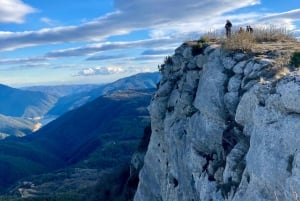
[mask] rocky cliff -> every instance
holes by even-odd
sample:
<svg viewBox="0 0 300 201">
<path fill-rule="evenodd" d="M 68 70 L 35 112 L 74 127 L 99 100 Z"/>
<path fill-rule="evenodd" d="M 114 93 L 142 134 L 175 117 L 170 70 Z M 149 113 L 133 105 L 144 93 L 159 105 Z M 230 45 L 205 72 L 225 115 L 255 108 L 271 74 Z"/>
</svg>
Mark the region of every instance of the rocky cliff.
<svg viewBox="0 0 300 201">
<path fill-rule="evenodd" d="M 163 77 L 160 81 L 158 89 L 149 107 L 151 118 L 152 133 L 150 143 L 144 161 L 144 165 L 140 173 L 140 180 L 134 201 L 219 201 L 228 200 L 237 201 L 270 200 L 299 200 L 300 193 L 300 76 L 295 72 L 290 72 L 287 65 L 290 48 L 286 48 L 283 44 L 272 45 L 250 53 L 223 50 L 218 44 L 210 45 L 197 51 L 191 45 L 186 43 L 176 49 L 174 55 L 166 59 L 165 63 L 161 67 Z"/>
</svg>

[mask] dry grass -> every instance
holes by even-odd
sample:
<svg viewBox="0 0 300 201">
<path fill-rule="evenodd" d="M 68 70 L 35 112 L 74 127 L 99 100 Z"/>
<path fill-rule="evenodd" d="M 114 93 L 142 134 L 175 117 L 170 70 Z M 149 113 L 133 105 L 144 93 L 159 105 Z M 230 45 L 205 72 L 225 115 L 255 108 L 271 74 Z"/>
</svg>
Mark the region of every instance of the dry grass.
<svg viewBox="0 0 300 201">
<path fill-rule="evenodd" d="M 262 28 L 259 28 L 255 29 L 253 34 L 256 42 L 260 43 L 263 42 L 279 42 L 277 41 L 283 42 L 287 41 L 296 40 L 292 35 L 286 28 L 280 27 L 271 26 L 267 28 L 266 27 Z"/>
<path fill-rule="evenodd" d="M 235 50 L 250 51 L 254 49 L 258 45 L 265 43 L 270 43 L 279 42 L 283 43 L 288 42 L 297 42 L 297 40 L 286 28 L 271 26 L 268 27 L 260 27 L 254 28 L 253 33 L 245 32 L 240 33 L 239 34 L 237 30 L 233 30 L 230 38 L 225 38 L 225 34 L 220 32 L 214 31 L 210 31 L 202 35 L 202 37 L 207 38 L 208 41 L 216 43 L 221 43 L 224 49 L 231 50 Z"/>
<path fill-rule="evenodd" d="M 255 38 L 253 34 L 245 32 L 241 33 L 235 33 L 231 35 L 231 37 L 225 40 L 224 39 L 222 43 L 224 49 L 233 50 L 249 51 L 252 49 L 253 49 L 255 42 Z"/>
</svg>

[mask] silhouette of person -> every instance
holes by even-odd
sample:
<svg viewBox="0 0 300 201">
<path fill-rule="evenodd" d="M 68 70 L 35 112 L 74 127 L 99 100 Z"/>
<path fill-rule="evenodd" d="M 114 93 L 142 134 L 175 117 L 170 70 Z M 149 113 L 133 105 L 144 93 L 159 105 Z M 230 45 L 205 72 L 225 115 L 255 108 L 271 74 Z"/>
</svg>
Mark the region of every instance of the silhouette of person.
<svg viewBox="0 0 300 201">
<path fill-rule="evenodd" d="M 249 24 L 246 28 L 246 32 L 248 32 L 253 33 L 253 29 Z"/>
<path fill-rule="evenodd" d="M 226 20 L 225 28 L 226 30 L 226 36 L 228 39 L 231 35 L 231 32 L 232 24 L 229 20 Z"/>
</svg>

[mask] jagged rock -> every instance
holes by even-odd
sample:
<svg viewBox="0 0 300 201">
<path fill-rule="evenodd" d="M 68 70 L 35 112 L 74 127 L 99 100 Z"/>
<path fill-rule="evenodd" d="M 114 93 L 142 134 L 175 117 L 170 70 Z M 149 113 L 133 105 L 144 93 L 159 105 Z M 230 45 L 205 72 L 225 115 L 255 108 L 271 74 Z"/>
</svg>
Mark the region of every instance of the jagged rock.
<svg viewBox="0 0 300 201">
<path fill-rule="evenodd" d="M 234 60 L 238 61 L 238 62 L 243 60 L 248 57 L 247 56 L 247 55 L 243 53 L 235 53 L 234 56 Z"/>
<path fill-rule="evenodd" d="M 295 113 L 300 113 L 300 85 L 294 82 L 289 82 L 289 83 L 281 85 L 277 87 L 277 91 L 281 96 L 281 100 L 284 106 L 288 111 L 288 112 Z"/>
<path fill-rule="evenodd" d="M 191 59 L 193 57 L 192 52 L 192 48 L 190 47 L 188 47 L 184 49 L 183 53 L 183 57 L 186 59 Z"/>
<path fill-rule="evenodd" d="M 241 89 L 245 91 L 247 91 L 253 86 L 257 83 L 259 82 L 259 81 L 258 77 L 257 79 L 251 79 L 247 77 L 244 77 L 241 83 Z"/>
<path fill-rule="evenodd" d="M 194 103 L 194 106 L 201 112 L 212 118 L 217 118 L 215 119 L 221 118 L 221 120 L 225 118 L 224 103 L 224 83 L 227 77 L 223 72 L 222 64 L 220 66 L 220 61 L 216 60 L 215 62 L 209 62 L 204 65 L 202 72 L 199 79 L 198 89 Z"/>
<path fill-rule="evenodd" d="M 187 128 L 187 132 L 188 132 L 191 138 L 192 147 L 200 153 L 207 154 L 213 153 L 217 153 L 222 147 L 221 148 L 222 140 L 222 134 L 225 126 L 223 122 L 218 119 L 215 119 L 211 118 L 200 112 L 198 112 L 192 116 L 190 120 Z"/>
<path fill-rule="evenodd" d="M 241 81 L 241 76 L 239 75 L 235 75 L 233 76 L 229 79 L 228 86 L 228 88 L 227 86 L 229 92 L 238 92 L 240 88 L 242 80 Z"/>
<path fill-rule="evenodd" d="M 183 58 L 181 54 L 176 54 L 172 57 L 172 61 L 174 67 L 175 66 L 177 67 L 173 70 L 175 71 L 179 69 L 182 65 L 183 61 Z"/>
<path fill-rule="evenodd" d="M 244 75 L 248 76 L 246 75 L 248 75 L 252 72 L 254 63 L 255 62 L 252 61 L 248 62 L 244 68 L 244 73 L 243 71 Z"/>
<path fill-rule="evenodd" d="M 236 64 L 233 68 L 233 72 L 236 74 L 243 74 L 245 66 L 245 64 L 248 62 L 246 61 L 240 61 L 240 62 Z"/>
<path fill-rule="evenodd" d="M 225 69 L 229 70 L 233 70 L 232 69 L 235 65 L 237 62 L 233 59 L 230 57 L 223 57 L 222 59 L 222 63 Z"/>
<path fill-rule="evenodd" d="M 197 63 L 197 59 L 196 58 L 192 59 L 187 65 L 187 68 L 190 70 L 196 70 L 198 67 Z"/>
<path fill-rule="evenodd" d="M 230 115 L 234 116 L 236 111 L 237 106 L 239 102 L 239 93 L 237 92 L 229 92 L 224 95 L 224 102 L 228 111 L 229 111 Z"/>
<path fill-rule="evenodd" d="M 175 50 L 174 63 L 176 70 L 164 71 L 159 88 L 149 107 L 151 118 L 152 134 L 144 165 L 140 174 L 140 182 L 134 201 L 214 201 L 293 200 L 295 195 L 300 196 L 300 139 L 299 135 L 300 125 L 300 75 L 292 74 L 277 80 L 273 77 L 271 72 L 274 66 L 276 59 L 281 54 L 264 55 L 261 51 L 258 55 L 238 52 L 225 52 L 217 45 L 208 46 L 201 55 L 191 57 L 191 47 L 185 44 Z"/>
<path fill-rule="evenodd" d="M 243 142 L 239 142 L 239 143 L 234 146 L 236 147 L 234 147 L 226 158 L 226 164 L 225 169 L 223 175 L 223 182 L 226 183 L 228 183 L 230 179 L 231 180 L 234 182 L 240 183 L 244 169 L 246 165 L 246 162 L 244 158 L 248 150 L 248 145 Z"/>
<path fill-rule="evenodd" d="M 205 64 L 207 59 L 206 56 L 205 56 L 201 54 L 195 57 L 197 66 L 200 68 L 202 68 L 204 64 Z"/>
</svg>

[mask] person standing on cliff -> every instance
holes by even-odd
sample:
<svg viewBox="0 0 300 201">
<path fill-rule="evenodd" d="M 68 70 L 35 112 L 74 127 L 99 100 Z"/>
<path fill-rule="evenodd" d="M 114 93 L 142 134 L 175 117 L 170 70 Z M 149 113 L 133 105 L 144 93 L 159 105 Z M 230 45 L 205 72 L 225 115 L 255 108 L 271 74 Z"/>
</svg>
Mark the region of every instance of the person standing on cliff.
<svg viewBox="0 0 300 201">
<path fill-rule="evenodd" d="M 226 30 L 226 36 L 228 39 L 231 35 L 231 32 L 232 24 L 229 20 L 226 20 L 225 28 Z"/>
</svg>

